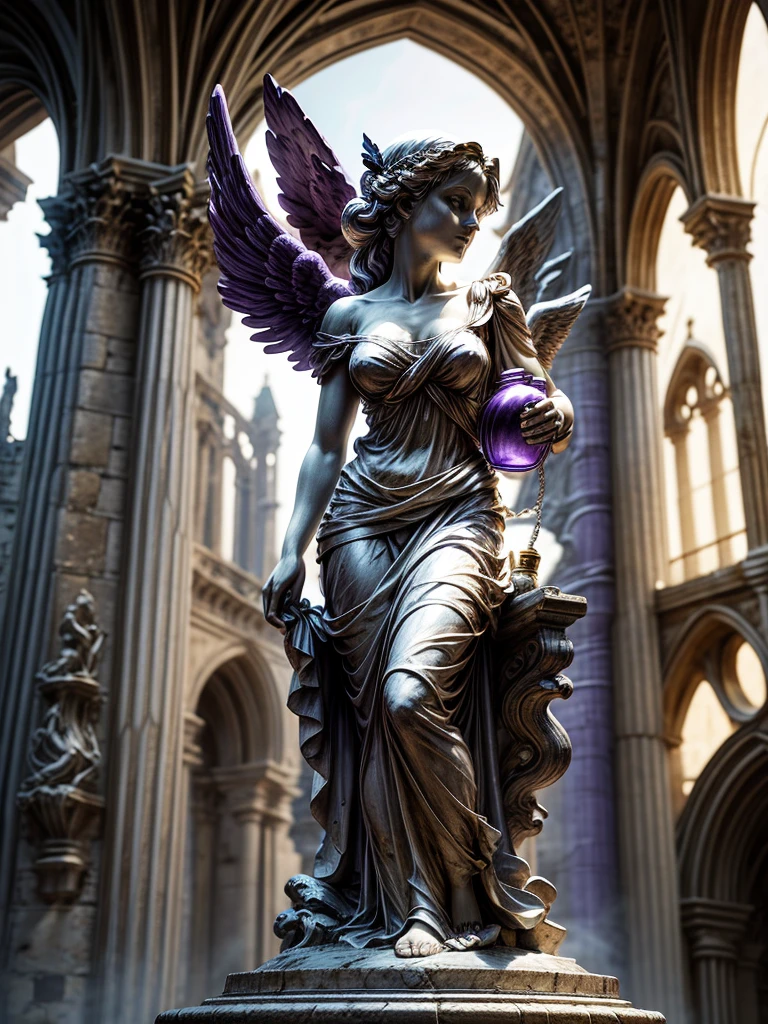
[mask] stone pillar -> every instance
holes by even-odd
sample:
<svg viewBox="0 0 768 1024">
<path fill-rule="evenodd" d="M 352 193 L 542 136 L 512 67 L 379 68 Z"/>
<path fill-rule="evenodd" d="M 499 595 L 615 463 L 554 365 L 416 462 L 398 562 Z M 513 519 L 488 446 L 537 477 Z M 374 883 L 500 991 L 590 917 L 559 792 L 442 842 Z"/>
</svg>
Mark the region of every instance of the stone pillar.
<svg viewBox="0 0 768 1024">
<path fill-rule="evenodd" d="M 275 524 L 277 503 L 276 496 L 277 449 L 279 444 L 278 415 L 267 377 L 255 401 L 252 422 L 253 426 L 252 441 L 257 462 L 255 472 L 255 508 L 253 513 L 256 525 L 255 553 L 254 562 L 248 569 L 260 578 L 265 579 L 277 562 L 276 553 Z"/>
<path fill-rule="evenodd" d="M 191 590 L 192 484 L 194 461 L 194 377 L 192 355 L 193 300 L 209 257 L 207 218 L 188 168 L 179 168 L 153 185 L 141 234 L 141 304 L 137 388 L 142 399 L 133 442 L 130 507 L 115 693 L 111 707 L 110 756 L 100 929 L 97 946 L 103 958 L 102 1019 L 112 1022 L 147 1020 L 173 999 L 179 940 L 185 806 L 181 803 L 183 776 L 183 700 L 186 681 Z"/>
<path fill-rule="evenodd" d="M 702 414 L 706 423 L 714 520 L 718 539 L 718 557 L 721 568 L 733 564 L 733 543 L 731 535 L 732 529 L 729 508 L 729 496 L 726 490 L 722 444 L 722 430 L 721 407 L 719 400 L 711 400 L 702 405 Z"/>
<path fill-rule="evenodd" d="M 237 804 L 232 812 L 240 828 L 238 895 L 237 915 L 231 926 L 237 929 L 240 940 L 237 969 L 252 970 L 261 962 L 258 949 L 259 913 L 264 901 L 264 895 L 260 890 L 260 878 L 262 862 L 263 799 L 258 789 L 249 798 Z"/>
<path fill-rule="evenodd" d="M 604 343 L 605 302 L 590 299 L 560 352 L 553 371 L 556 382 L 572 399 L 577 421 L 569 450 L 548 460 L 544 523 L 554 529 L 565 550 L 553 582 L 564 591 L 587 597 L 589 613 L 568 630 L 574 645 L 574 660 L 567 673 L 574 683 L 574 697 L 557 707 L 556 716 L 571 737 L 573 751 L 570 768 L 543 801 L 553 812 L 537 842 L 542 848 L 542 873 L 552 872 L 560 889 L 555 918 L 569 928 L 568 953 L 590 970 L 612 973 L 620 971 L 622 959 L 618 905 L 619 876 L 614 791 L 611 627 L 614 602 L 613 552 L 611 502 L 608 363 Z M 547 839 L 550 828 L 557 834 L 556 863 L 549 865 L 547 854 L 554 844 Z"/>
<path fill-rule="evenodd" d="M 753 908 L 749 906 L 708 899 L 687 899 L 682 901 L 683 924 L 688 937 L 697 1014 L 697 1024 L 741 1024 L 742 1018 L 739 1013 L 738 983 L 739 951 L 745 928 Z"/>
<path fill-rule="evenodd" d="M 670 1024 L 684 1022 L 683 983 L 677 885 L 677 872 L 667 755 L 664 738 L 658 629 L 655 608 L 655 590 L 666 569 L 666 538 L 661 443 L 661 413 L 657 397 L 656 347 L 658 336 L 657 320 L 666 301 L 656 295 L 625 289 L 612 297 L 606 323 L 611 385 L 611 418 L 616 574 L 616 609 L 614 623 L 614 690 L 616 733 L 617 799 L 625 923 L 628 932 L 630 997 L 641 1005 L 664 1011 Z"/>
<path fill-rule="evenodd" d="M 22 882 L 31 869 L 19 840 L 15 799 L 24 765 L 24 752 L 38 713 L 34 703 L 33 675 L 51 651 L 54 627 L 81 587 L 93 594 L 107 638 L 103 649 L 101 679 L 109 701 L 115 697 L 111 685 L 124 512 L 124 491 L 133 402 L 133 357 L 137 323 L 138 289 L 132 261 L 134 196 L 143 186 L 146 165 L 112 157 L 101 164 L 65 177 L 59 196 L 42 202 L 52 232 L 42 240 L 53 257 L 48 299 L 42 324 L 20 492 L 17 526 L 8 578 L 7 602 L 0 639 L 0 800 L 0 915 L 13 961 L 10 972 L 29 964 L 29 984 L 44 955 L 47 970 L 62 977 L 61 998 L 52 998 L 46 1011 L 53 1015 L 83 1005 L 90 966 L 90 929 L 93 925 L 95 888 L 86 880 L 87 895 L 75 910 L 82 928 L 77 954 L 70 952 L 71 933 L 66 914 L 43 907 Z M 30 1013 L 35 1012 L 31 993 L 22 1000 Z M 93 843 L 93 855 L 98 860 L 99 844 Z"/>
<path fill-rule="evenodd" d="M 689 425 L 683 424 L 668 432 L 674 448 L 676 476 L 678 488 L 678 517 L 681 535 L 683 579 L 688 580 L 698 575 L 699 559 L 691 484 L 688 443 L 689 435 Z M 660 507 L 659 513 L 664 515 L 664 510 Z"/>
<path fill-rule="evenodd" d="M 682 220 L 694 243 L 706 251 L 708 265 L 717 269 L 736 431 L 748 545 L 751 550 L 768 544 L 768 458 L 757 333 L 749 268 L 750 254 L 747 250 L 754 203 L 736 197 L 705 195 L 698 199 L 683 216 Z"/>
</svg>

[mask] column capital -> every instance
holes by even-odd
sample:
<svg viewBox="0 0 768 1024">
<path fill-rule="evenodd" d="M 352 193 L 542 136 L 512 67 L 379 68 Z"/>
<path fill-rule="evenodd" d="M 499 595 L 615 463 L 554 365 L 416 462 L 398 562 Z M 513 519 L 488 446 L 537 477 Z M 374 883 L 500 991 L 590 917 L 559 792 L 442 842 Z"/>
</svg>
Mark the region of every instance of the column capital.
<svg viewBox="0 0 768 1024">
<path fill-rule="evenodd" d="M 658 319 L 663 312 L 668 298 L 640 289 L 627 286 L 603 300 L 604 306 L 607 337 L 607 349 L 609 353 L 622 348 L 646 348 L 655 352 L 662 333 L 658 327 Z"/>
<path fill-rule="evenodd" d="M 53 264 L 52 276 L 63 274 L 79 262 L 95 261 L 133 264 L 136 258 L 136 236 L 140 225 L 137 201 L 147 190 L 151 181 L 167 168 L 161 165 L 119 156 L 110 155 L 100 163 L 65 175 L 58 195 L 39 201 L 51 229 L 49 235 L 39 236 L 41 245 L 48 249 Z"/>
<path fill-rule="evenodd" d="M 202 277 L 213 261 L 212 235 L 207 216 L 207 186 L 197 185 L 188 167 L 182 166 L 169 175 L 151 183 L 144 209 L 144 227 L 141 233 L 142 246 L 141 263 L 142 276 L 162 276 L 177 277 L 186 281 L 197 291 L 201 289 Z"/>
<path fill-rule="evenodd" d="M 734 903 L 705 898 L 687 898 L 680 901 L 682 923 L 691 943 L 691 953 L 694 960 L 708 958 L 736 960 L 738 956 L 738 947 L 754 909 L 751 905 Z"/>
<path fill-rule="evenodd" d="M 703 249 L 707 254 L 707 265 L 714 266 L 723 259 L 737 259 L 748 261 L 752 258 L 746 247 L 751 238 L 751 222 L 756 204 L 740 197 L 710 194 L 702 196 L 693 203 L 680 219 L 687 233 L 692 236 L 693 244 Z"/>
</svg>

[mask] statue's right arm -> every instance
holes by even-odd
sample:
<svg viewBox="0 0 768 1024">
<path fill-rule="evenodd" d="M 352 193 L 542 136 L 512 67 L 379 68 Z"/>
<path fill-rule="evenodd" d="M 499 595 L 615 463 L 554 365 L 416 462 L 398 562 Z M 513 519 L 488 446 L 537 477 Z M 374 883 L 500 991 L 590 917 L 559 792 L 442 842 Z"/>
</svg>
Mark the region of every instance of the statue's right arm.
<svg viewBox="0 0 768 1024">
<path fill-rule="evenodd" d="M 344 359 L 338 363 L 322 383 L 314 437 L 302 464 L 298 479 L 294 509 L 285 537 L 280 561 L 263 588 L 264 613 L 268 622 L 284 631 L 284 626 L 279 616 L 284 601 L 290 591 L 290 600 L 298 602 L 305 577 L 304 553 L 316 533 L 321 518 L 327 507 L 345 461 L 348 440 L 359 402 L 359 395 L 351 381 L 347 365 Z"/>
</svg>

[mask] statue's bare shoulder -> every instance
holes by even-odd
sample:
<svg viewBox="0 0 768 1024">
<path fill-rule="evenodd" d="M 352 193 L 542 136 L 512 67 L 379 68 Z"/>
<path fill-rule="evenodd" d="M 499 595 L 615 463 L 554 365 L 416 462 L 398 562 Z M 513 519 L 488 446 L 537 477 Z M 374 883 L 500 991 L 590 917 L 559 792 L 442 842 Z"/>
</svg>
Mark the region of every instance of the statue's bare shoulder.
<svg viewBox="0 0 768 1024">
<path fill-rule="evenodd" d="M 351 295 L 338 298 L 326 311 L 320 328 L 322 332 L 333 335 L 356 334 L 360 316 L 360 305 L 365 297 L 358 295 Z"/>
</svg>

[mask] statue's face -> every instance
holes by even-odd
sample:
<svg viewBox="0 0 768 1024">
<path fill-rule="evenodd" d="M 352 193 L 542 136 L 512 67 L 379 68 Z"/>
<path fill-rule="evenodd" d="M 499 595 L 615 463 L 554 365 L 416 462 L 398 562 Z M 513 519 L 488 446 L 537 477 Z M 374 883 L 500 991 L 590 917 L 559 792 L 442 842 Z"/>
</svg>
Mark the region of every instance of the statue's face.
<svg viewBox="0 0 768 1024">
<path fill-rule="evenodd" d="M 415 207 L 407 223 L 416 249 L 442 262 L 457 263 L 461 261 L 479 227 L 479 211 L 486 200 L 488 188 L 487 178 L 479 168 L 473 167 L 456 174 L 436 187 Z"/>
</svg>

